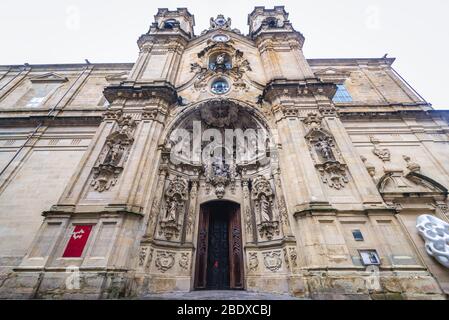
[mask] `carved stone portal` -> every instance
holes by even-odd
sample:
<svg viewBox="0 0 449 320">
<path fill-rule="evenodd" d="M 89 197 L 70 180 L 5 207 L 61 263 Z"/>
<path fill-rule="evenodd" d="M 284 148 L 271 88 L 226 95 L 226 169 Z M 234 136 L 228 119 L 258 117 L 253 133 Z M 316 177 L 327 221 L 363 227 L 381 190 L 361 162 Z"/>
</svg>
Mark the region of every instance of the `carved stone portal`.
<svg viewBox="0 0 449 320">
<path fill-rule="evenodd" d="M 180 217 L 184 215 L 186 203 L 188 199 L 188 181 L 179 177 L 177 177 L 172 181 L 171 181 L 165 193 L 166 209 L 160 223 L 160 234 L 164 234 L 165 237 L 168 241 L 174 237 L 178 237 L 181 229 L 181 225 L 179 222 Z"/>
<path fill-rule="evenodd" d="M 270 240 L 275 236 L 273 235 L 279 235 L 280 232 L 279 227 L 279 221 L 275 220 L 274 207 L 273 203 L 274 195 L 271 186 L 269 182 L 266 178 L 262 176 L 258 176 L 253 182 L 252 192 L 251 196 L 254 203 L 255 212 L 257 216 L 258 226 L 259 233 L 261 237 L 265 237 Z"/>
</svg>

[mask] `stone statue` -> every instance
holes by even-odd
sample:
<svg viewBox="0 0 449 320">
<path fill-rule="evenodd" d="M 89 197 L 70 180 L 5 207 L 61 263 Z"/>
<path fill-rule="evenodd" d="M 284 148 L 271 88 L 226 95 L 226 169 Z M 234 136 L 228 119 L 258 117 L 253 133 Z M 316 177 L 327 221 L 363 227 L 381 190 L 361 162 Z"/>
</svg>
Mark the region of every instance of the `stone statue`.
<svg viewBox="0 0 449 320">
<path fill-rule="evenodd" d="M 219 65 L 224 65 L 225 61 L 226 55 L 225 53 L 221 53 L 223 54 L 218 55 L 216 59 L 216 64 Z"/>
<path fill-rule="evenodd" d="M 172 200 L 169 204 L 168 206 L 166 218 L 166 221 L 172 221 L 170 222 L 177 221 L 177 213 L 178 205 L 176 201 L 174 200 Z"/>
<path fill-rule="evenodd" d="M 317 150 L 325 160 L 333 160 L 334 158 L 332 150 L 331 144 L 328 140 L 320 138 L 318 142 L 315 145 L 315 146 Z"/>
<path fill-rule="evenodd" d="M 104 164 L 109 165 L 117 165 L 119 162 L 123 153 L 123 149 L 120 143 L 115 143 L 109 142 L 109 147 L 110 149 L 108 153 L 104 162 Z"/>
</svg>

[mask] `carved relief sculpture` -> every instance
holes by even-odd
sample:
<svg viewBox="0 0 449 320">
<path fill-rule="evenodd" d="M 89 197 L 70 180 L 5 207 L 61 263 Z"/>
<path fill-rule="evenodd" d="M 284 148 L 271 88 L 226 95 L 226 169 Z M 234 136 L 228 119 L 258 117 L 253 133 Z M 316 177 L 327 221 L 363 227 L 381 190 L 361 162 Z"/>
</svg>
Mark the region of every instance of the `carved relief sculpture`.
<svg viewBox="0 0 449 320">
<path fill-rule="evenodd" d="M 264 264 L 267 269 L 273 272 L 275 272 L 279 271 L 282 266 L 281 251 L 271 251 L 269 252 L 265 252 L 263 253 L 264 259 Z"/>
<path fill-rule="evenodd" d="M 261 237 L 265 237 L 270 241 L 275 235 L 279 235 L 280 232 L 279 227 L 279 221 L 275 220 L 274 207 L 273 203 L 274 195 L 271 186 L 269 182 L 266 178 L 262 176 L 258 176 L 253 182 L 253 186 L 251 196 L 254 203 L 255 212 L 257 216 L 258 226 L 259 233 Z"/>
<path fill-rule="evenodd" d="M 182 269 L 187 270 L 189 270 L 189 264 L 190 260 L 189 258 L 190 254 L 188 253 L 181 253 L 181 256 L 179 261 L 179 265 Z"/>
<path fill-rule="evenodd" d="M 228 184 L 232 184 L 235 189 L 235 183 L 236 173 L 233 165 L 227 164 L 222 161 L 216 161 L 211 163 L 207 163 L 204 165 L 205 169 L 204 170 L 205 172 L 206 182 L 210 185 L 214 186 L 216 195 L 218 199 L 222 199 L 225 194 L 225 189 Z"/>
<path fill-rule="evenodd" d="M 447 268 L 449 268 L 449 224 L 446 222 L 440 219 L 430 215 L 421 215 L 417 220 L 417 224 L 416 226 L 418 231 L 421 236 L 425 241 L 425 247 L 428 254 L 433 257 L 441 264 Z"/>
<path fill-rule="evenodd" d="M 106 138 L 106 145 L 96 164 L 93 169 L 93 179 L 91 184 L 95 191 L 102 192 L 108 190 L 115 185 L 119 176 L 123 170 L 131 146 L 134 140 L 133 137 L 133 133 L 135 125 L 135 122 L 130 115 L 124 116 L 120 113 L 117 119 L 118 129 Z"/>
<path fill-rule="evenodd" d="M 378 146 L 380 143 L 380 141 L 373 136 L 370 136 L 370 140 L 374 145 L 373 154 L 374 154 L 383 161 L 385 162 L 389 162 L 391 158 L 391 155 L 389 149 L 385 148 L 379 148 Z"/>
<path fill-rule="evenodd" d="M 249 264 L 248 266 L 250 270 L 250 271 L 255 272 L 258 270 L 259 263 L 258 256 L 257 252 L 251 252 L 247 255 L 249 255 L 248 264 Z"/>
<path fill-rule="evenodd" d="M 166 209 L 161 220 L 160 225 L 160 234 L 163 234 L 168 241 L 174 237 L 178 237 L 181 229 L 181 226 L 179 222 L 180 217 L 184 215 L 186 204 L 187 199 L 188 201 L 188 181 L 180 177 L 176 177 L 173 181 L 171 181 L 165 193 Z"/>
<path fill-rule="evenodd" d="M 310 149 L 317 169 L 321 176 L 322 181 L 330 187 L 339 190 L 345 187 L 345 186 L 349 181 L 347 174 L 347 165 L 342 162 L 340 153 L 338 151 L 332 136 L 328 131 L 323 128 L 322 123 L 322 117 L 311 112 L 303 122 L 310 129 L 305 137 Z"/>
<path fill-rule="evenodd" d="M 157 254 L 155 264 L 158 270 L 159 270 L 164 273 L 173 267 L 175 262 L 175 254 L 174 252 L 162 251 L 158 251 Z"/>
</svg>

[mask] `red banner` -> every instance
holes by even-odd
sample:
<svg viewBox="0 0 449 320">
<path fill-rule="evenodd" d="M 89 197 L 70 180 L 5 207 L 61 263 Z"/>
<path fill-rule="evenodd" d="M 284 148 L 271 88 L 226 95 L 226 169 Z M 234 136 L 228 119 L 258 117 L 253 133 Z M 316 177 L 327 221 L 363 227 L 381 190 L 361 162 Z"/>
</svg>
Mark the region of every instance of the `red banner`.
<svg viewBox="0 0 449 320">
<path fill-rule="evenodd" d="M 72 233 L 63 255 L 64 258 L 77 258 L 81 257 L 88 239 L 92 229 L 92 225 L 79 225 L 74 228 Z"/>
</svg>

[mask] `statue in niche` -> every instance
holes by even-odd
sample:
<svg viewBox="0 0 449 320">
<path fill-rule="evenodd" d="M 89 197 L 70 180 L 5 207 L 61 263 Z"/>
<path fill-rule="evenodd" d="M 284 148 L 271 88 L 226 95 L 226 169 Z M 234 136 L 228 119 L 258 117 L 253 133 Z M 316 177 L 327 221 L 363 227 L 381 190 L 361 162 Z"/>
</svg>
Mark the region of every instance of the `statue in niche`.
<svg viewBox="0 0 449 320">
<path fill-rule="evenodd" d="M 171 240 L 174 237 L 178 237 L 181 229 L 181 225 L 179 222 L 179 217 L 183 215 L 185 208 L 185 204 L 188 199 L 188 181 L 180 177 L 176 177 L 173 181 L 171 181 L 165 194 L 166 203 L 165 212 L 161 219 L 160 223 L 160 227 L 159 234 L 162 235 L 163 234 L 167 240 Z"/>
<path fill-rule="evenodd" d="M 270 240 L 275 236 L 273 235 L 279 235 L 280 231 L 279 226 L 279 221 L 276 220 L 274 216 L 273 205 L 274 194 L 269 181 L 263 176 L 259 176 L 255 178 L 252 184 L 252 190 L 251 197 L 254 202 L 255 213 L 258 215 L 258 227 L 259 233 L 262 238 L 264 237 Z"/>
<path fill-rule="evenodd" d="M 125 149 L 121 144 L 120 142 L 116 143 L 111 142 L 110 140 L 107 144 L 109 148 L 109 151 L 106 156 L 104 162 L 105 165 L 117 165 L 120 161 Z"/>
<path fill-rule="evenodd" d="M 168 205 L 167 214 L 165 218 L 165 221 L 168 222 L 177 222 L 177 218 L 178 204 L 176 200 L 172 200 Z"/>
<path fill-rule="evenodd" d="M 134 140 L 133 136 L 133 132 L 136 125 L 135 122 L 130 115 L 125 115 L 120 111 L 114 114 L 118 125 L 117 129 L 107 137 L 105 147 L 93 169 L 93 178 L 91 185 L 95 191 L 102 192 L 108 190 L 116 184 L 119 176 L 123 170 L 124 164 L 126 161 L 127 155 Z"/>
<path fill-rule="evenodd" d="M 315 145 L 315 147 L 317 151 L 323 158 L 324 159 L 328 161 L 331 160 L 335 160 L 332 149 L 333 145 L 332 139 L 328 138 L 324 138 L 322 137 L 320 138 L 319 138 Z"/>
</svg>

